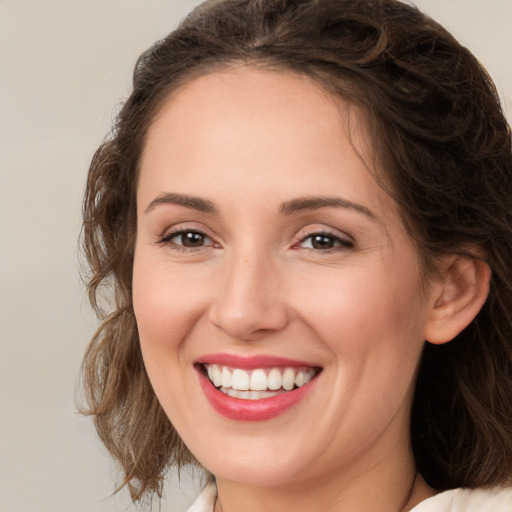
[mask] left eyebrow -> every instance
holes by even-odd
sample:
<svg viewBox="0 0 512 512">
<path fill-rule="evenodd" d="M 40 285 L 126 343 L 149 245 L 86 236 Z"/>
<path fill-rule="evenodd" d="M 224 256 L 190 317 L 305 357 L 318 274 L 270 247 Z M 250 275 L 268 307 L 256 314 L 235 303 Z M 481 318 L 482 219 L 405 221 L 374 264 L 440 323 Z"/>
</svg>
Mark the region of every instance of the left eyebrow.
<svg viewBox="0 0 512 512">
<path fill-rule="evenodd" d="M 145 213 L 149 212 L 158 206 L 164 204 L 173 204 L 211 214 L 216 214 L 217 210 L 211 201 L 197 197 L 183 194 L 171 193 L 165 193 L 152 200 L 148 207 L 146 208 Z"/>
<path fill-rule="evenodd" d="M 368 208 L 366 206 L 338 197 L 303 197 L 288 201 L 282 204 L 280 210 L 282 214 L 289 215 L 302 210 L 315 210 L 328 207 L 343 208 L 354 210 L 364 215 L 373 221 L 380 222 L 379 218 Z"/>
</svg>

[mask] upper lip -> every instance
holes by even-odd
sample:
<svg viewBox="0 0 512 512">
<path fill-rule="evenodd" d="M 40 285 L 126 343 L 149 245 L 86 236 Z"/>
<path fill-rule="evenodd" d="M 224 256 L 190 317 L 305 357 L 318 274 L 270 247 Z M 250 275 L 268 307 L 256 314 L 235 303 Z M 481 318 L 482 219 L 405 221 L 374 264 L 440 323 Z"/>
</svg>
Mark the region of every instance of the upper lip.
<svg viewBox="0 0 512 512">
<path fill-rule="evenodd" d="M 196 364 L 214 364 L 236 368 L 251 370 L 252 369 L 280 367 L 306 367 L 321 368 L 320 365 L 309 362 L 269 355 L 242 356 L 233 354 L 223 353 L 215 353 L 202 356 L 196 361 Z"/>
</svg>

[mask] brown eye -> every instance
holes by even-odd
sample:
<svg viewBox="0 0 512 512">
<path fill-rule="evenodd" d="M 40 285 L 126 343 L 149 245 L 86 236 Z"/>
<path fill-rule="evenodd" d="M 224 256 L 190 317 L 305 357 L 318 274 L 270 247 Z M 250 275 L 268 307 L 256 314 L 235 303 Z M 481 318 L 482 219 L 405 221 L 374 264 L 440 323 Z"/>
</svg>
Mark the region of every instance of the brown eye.
<svg viewBox="0 0 512 512">
<path fill-rule="evenodd" d="M 321 251 L 327 251 L 331 249 L 344 249 L 353 248 L 354 244 L 351 240 L 347 240 L 338 236 L 328 233 L 313 233 L 302 239 L 300 244 L 302 248 Z"/>
<path fill-rule="evenodd" d="M 213 241 L 204 233 L 200 231 L 190 230 L 181 230 L 172 232 L 162 237 L 159 241 L 160 244 L 166 245 L 172 248 L 185 250 L 186 249 L 190 249 L 213 246 Z"/>
<path fill-rule="evenodd" d="M 329 249 L 335 246 L 335 241 L 333 237 L 322 235 L 315 235 L 311 237 L 311 244 L 312 248 L 317 249 Z"/>
<path fill-rule="evenodd" d="M 199 247 L 205 245 L 205 241 L 206 237 L 204 234 L 197 232 L 189 231 L 183 233 L 179 236 L 181 239 L 181 245 L 188 247 Z"/>
</svg>

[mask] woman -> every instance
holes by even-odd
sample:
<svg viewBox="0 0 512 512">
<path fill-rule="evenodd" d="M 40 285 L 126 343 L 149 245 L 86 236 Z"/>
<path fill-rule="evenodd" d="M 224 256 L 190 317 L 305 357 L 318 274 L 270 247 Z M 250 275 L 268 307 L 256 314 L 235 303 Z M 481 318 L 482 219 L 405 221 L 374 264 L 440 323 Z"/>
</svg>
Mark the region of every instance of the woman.
<svg viewBox="0 0 512 512">
<path fill-rule="evenodd" d="M 85 387 L 99 434 L 123 470 L 134 501 L 161 489 L 164 470 L 190 463 L 205 469 L 211 480 L 191 511 L 372 510 L 378 511 L 511 510 L 512 491 L 507 488 L 512 472 L 511 344 L 512 276 L 507 256 L 512 253 L 512 159 L 510 133 L 492 83 L 475 58 L 444 29 L 412 7 L 392 0 L 213 0 L 200 6 L 172 33 L 141 56 L 134 72 L 134 90 L 120 113 L 111 138 L 100 147 L 91 164 L 84 207 L 84 248 L 91 270 L 88 294 L 103 320 L 84 360 Z M 113 311 L 106 316 L 98 306 L 98 295 L 106 282 L 113 288 Z"/>
</svg>

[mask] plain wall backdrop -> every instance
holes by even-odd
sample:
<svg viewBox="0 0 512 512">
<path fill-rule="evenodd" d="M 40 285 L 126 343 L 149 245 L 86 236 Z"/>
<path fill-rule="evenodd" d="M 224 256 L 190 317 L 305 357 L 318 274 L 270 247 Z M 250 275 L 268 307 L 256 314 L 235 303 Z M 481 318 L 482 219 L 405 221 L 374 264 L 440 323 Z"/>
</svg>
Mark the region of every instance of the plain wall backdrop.
<svg viewBox="0 0 512 512">
<path fill-rule="evenodd" d="M 167 34 L 198 1 L 194 0 L 0 0 L 0 427 L 0 512 L 88 512 L 135 511 L 124 491 L 112 496 L 117 478 L 110 459 L 96 437 L 89 418 L 83 418 L 75 411 L 74 387 L 85 347 L 97 324 L 89 309 L 78 274 L 77 239 L 80 227 L 80 207 L 90 157 L 108 131 L 117 104 L 128 96 L 132 69 L 137 56 L 155 40 Z M 419 0 L 415 3 L 443 24 L 479 58 L 496 81 L 508 118 L 512 120 L 512 0 Z M 181 488 L 175 475 L 171 479 L 161 512 L 183 512 L 198 490 L 184 474 Z"/>
</svg>

